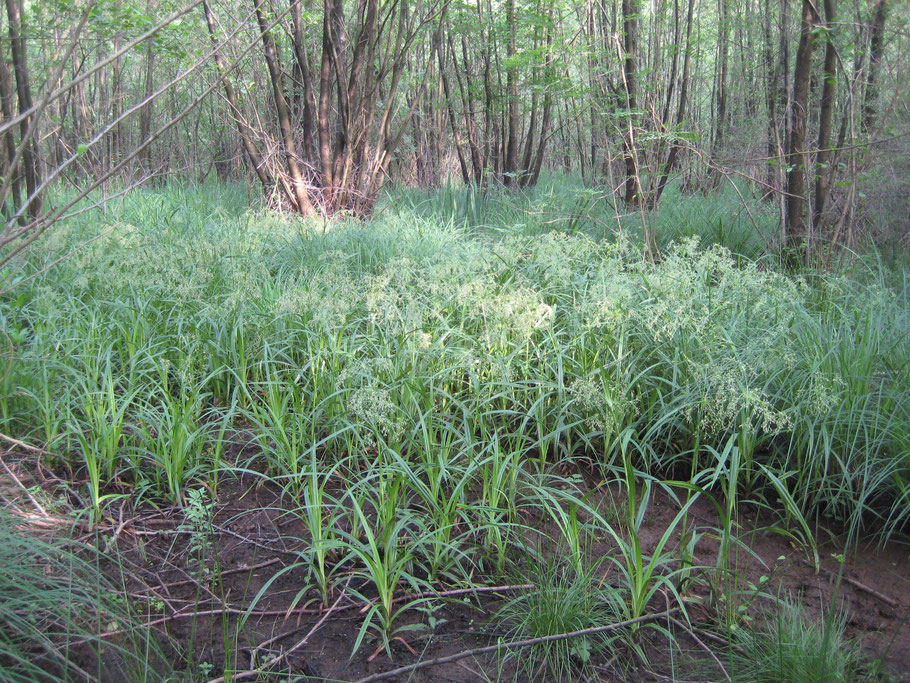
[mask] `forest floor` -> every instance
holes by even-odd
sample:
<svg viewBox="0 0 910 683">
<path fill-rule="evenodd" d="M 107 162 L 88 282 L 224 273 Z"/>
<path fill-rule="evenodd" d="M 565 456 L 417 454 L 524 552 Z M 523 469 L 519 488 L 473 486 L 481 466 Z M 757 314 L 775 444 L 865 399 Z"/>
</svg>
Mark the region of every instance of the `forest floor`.
<svg viewBox="0 0 910 683">
<path fill-rule="evenodd" d="M 535 589 L 530 583 L 501 584 L 476 575 L 474 588 L 442 590 L 432 611 L 403 614 L 402 623 L 416 629 L 392 641 L 391 660 L 377 640 L 351 653 L 366 607 L 343 592 L 332 595 L 324 607 L 315 595 L 301 590 L 309 581 L 296 563 L 307 548 L 307 532 L 298 517 L 287 517 L 281 491 L 256 477 L 222 482 L 207 530 L 188 527 L 185 513 L 178 509 L 135 509 L 126 499 L 110 512 L 113 518 L 82 540 L 100 542 L 113 560 L 107 570 L 115 584 L 128 577 L 127 594 L 148 604 L 148 623 L 203 665 L 202 671 L 220 672 L 228 665 L 237 680 L 287 680 L 361 681 L 553 681 L 549 672 L 516 666 L 522 650 L 507 658 L 504 652 L 472 652 L 509 639 L 486 623 L 506 598 Z M 832 604 L 844 607 L 849 615 L 846 633 L 872 660 L 881 659 L 883 680 L 910 681 L 910 557 L 903 539 L 884 545 L 861 545 L 844 557 L 842 538 L 830 533 L 819 535 L 817 568 L 812 552 L 778 529 L 771 515 L 747 512 L 740 517 L 739 546 L 735 552 L 737 613 L 742 624 L 766 618 L 778 597 L 794 597 L 809 617 L 823 621 Z M 703 498 L 689 509 L 690 524 L 704 534 L 696 544 L 689 581 L 679 582 L 689 622 L 658 620 L 654 625 L 672 633 L 672 640 L 655 630 L 641 630 L 640 643 L 646 661 L 623 645 L 592 663 L 583 681 L 726 681 L 730 644 L 719 635 L 708 572 L 700 572 L 699 557 L 717 558 L 719 518 L 712 503 Z M 651 555 L 679 510 L 681 499 L 655 486 L 639 534 L 646 556 Z M 561 468 L 583 479 L 594 508 L 610 509 L 623 500 L 622 488 L 597 479 L 584 463 Z M 587 550 L 589 562 L 616 554 L 611 539 L 598 539 Z M 7 475 L 0 475 L 6 481 L 0 491 L 6 502 L 24 502 Z M 121 681 L 116 657 L 104 663 L 102 680 Z M 527 528 L 547 531 L 548 522 L 532 510 L 524 521 Z M 510 557 L 517 582 L 527 575 L 526 558 Z M 661 593 L 652 602 L 656 613 L 673 598 Z M 616 569 L 605 562 L 600 579 L 609 583 Z M 391 671 L 420 663 L 421 668 L 396 674 Z M 246 606 L 262 590 L 263 594 L 249 614 Z M 51 494 L 55 485 L 52 477 L 43 482 Z M 560 552 L 553 547 L 541 549 L 544 555 Z M 426 664 L 466 653 L 453 661 Z M 403 589 L 396 601 L 412 598 Z M 668 544 L 679 548 L 679 533 Z M 20 469 L 16 479 L 30 481 Z"/>
</svg>

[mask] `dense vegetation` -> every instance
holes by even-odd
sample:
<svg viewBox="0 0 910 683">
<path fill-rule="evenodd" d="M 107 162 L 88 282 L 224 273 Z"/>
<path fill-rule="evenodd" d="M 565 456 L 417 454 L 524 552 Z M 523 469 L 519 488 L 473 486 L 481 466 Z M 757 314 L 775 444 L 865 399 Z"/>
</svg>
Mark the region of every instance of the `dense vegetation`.
<svg viewBox="0 0 910 683">
<path fill-rule="evenodd" d="M 298 558 L 275 575 L 304 570 L 296 602 L 316 598 L 326 606 L 346 591 L 368 607 L 354 649 L 371 633 L 388 649 L 409 611 L 429 609 L 434 591 L 507 581 L 529 551 L 552 568 L 530 582 L 553 587 L 536 608 L 521 600 L 498 617 L 519 634 L 560 632 L 645 617 L 660 590 L 678 596 L 693 571 L 711 586 L 719 623 L 738 624 L 743 578 L 737 576 L 738 531 L 744 516 L 766 509 L 773 524 L 811 555 L 821 528 L 844 527 L 849 547 L 868 537 L 883 543 L 906 530 L 910 476 L 910 344 L 910 288 L 901 273 L 865 257 L 843 272 L 784 274 L 764 252 L 763 230 L 774 230 L 774 218 L 754 204 L 751 218 L 738 208 L 735 191 L 707 202 L 674 194 L 654 227 L 665 239 L 656 260 L 642 259 L 640 224 L 617 225 L 584 187 L 563 177 L 549 177 L 522 194 L 454 187 L 438 192 L 402 190 L 388 196 L 372 221 L 305 222 L 246 207 L 247 197 L 238 186 L 171 187 L 129 194 L 110 228 L 91 214 L 59 226 L 15 277 L 23 279 L 2 305 L 3 327 L 17 351 L 0 391 L 1 429 L 45 450 L 45 463 L 76 481 L 69 498 L 84 529 L 114 526 L 124 495 L 136 506 L 175 505 L 203 524 L 224 483 L 253 475 L 281 491 L 283 514 L 297 519 L 308 532 Z M 647 553 L 637 537 L 654 487 L 671 489 L 680 507 L 656 549 Z M 559 676 L 580 662 L 570 645 L 538 653 Z M 564 467 L 584 462 L 611 491 L 609 499 L 592 497 L 591 483 Z M 717 526 L 698 524 L 686 513 L 701 496 L 717 507 Z M 589 642 L 593 654 L 616 646 L 616 633 Z M 590 545 L 605 538 L 614 549 L 605 556 L 591 556 Z M 556 605 L 565 622 L 533 618 Z M 609 585 L 597 577 L 611 565 L 620 581 Z M 44 266 L 95 238 L 49 270 Z M 635 649 L 633 627 L 622 636 Z"/>
<path fill-rule="evenodd" d="M 907 526 L 910 519 L 910 285 L 907 266 L 910 93 L 906 80 L 910 5 L 889 0 L 428 0 L 5 0 L 0 13 L 0 422 L 0 603 L 0 680 L 40 680 L 463 679 L 853 681 L 909 673 Z"/>
</svg>

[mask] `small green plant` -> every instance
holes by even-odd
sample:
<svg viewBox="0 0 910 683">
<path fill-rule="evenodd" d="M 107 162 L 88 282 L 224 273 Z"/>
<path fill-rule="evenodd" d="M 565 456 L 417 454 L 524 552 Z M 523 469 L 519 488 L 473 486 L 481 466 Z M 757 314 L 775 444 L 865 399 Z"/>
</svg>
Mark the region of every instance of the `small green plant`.
<svg viewBox="0 0 910 683">
<path fill-rule="evenodd" d="M 206 564 L 206 556 L 211 547 L 212 541 L 212 521 L 214 509 L 214 501 L 209 500 L 208 493 L 204 488 L 191 489 L 186 491 L 186 503 L 183 509 L 184 520 L 178 525 L 178 530 L 187 534 L 189 538 L 187 551 L 196 565 L 200 574 L 207 575 L 210 571 Z"/>
<path fill-rule="evenodd" d="M 127 437 L 125 427 L 128 414 L 139 392 L 138 387 L 123 393 L 118 386 L 112 359 L 108 356 L 101 365 L 100 386 L 87 377 L 80 378 L 77 391 L 76 406 L 71 406 L 66 426 L 78 445 L 87 478 L 89 497 L 92 508 L 89 512 L 93 524 L 97 524 L 102 515 L 102 510 L 106 503 L 118 495 L 114 494 L 101 495 L 102 486 L 113 483 L 114 477 L 124 459 L 120 457 L 126 449 L 125 441 Z"/>
<path fill-rule="evenodd" d="M 431 598 L 419 597 L 396 603 L 396 596 L 400 590 L 408 590 L 418 595 L 429 590 L 432 585 L 413 571 L 414 550 L 415 546 L 413 537 L 421 528 L 418 518 L 406 508 L 382 504 L 382 493 L 377 486 L 374 496 L 369 496 L 370 507 L 379 510 L 381 504 L 387 512 L 380 510 L 375 524 L 368 516 L 357 497 L 348 497 L 347 504 L 358 523 L 361 535 L 356 536 L 339 530 L 338 536 L 346 558 L 356 561 L 354 575 L 363 578 L 378 594 L 374 600 L 352 587 L 351 592 L 364 602 L 366 612 L 352 649 L 352 656 L 361 646 L 367 633 L 371 631 L 378 637 L 387 654 L 391 657 L 391 639 L 400 633 L 421 628 L 421 624 L 401 626 L 396 624 L 400 615 L 427 602 Z M 403 481 L 392 474 L 392 487 L 399 487 Z"/>
<path fill-rule="evenodd" d="M 619 556 L 611 558 L 622 577 L 620 588 L 625 594 L 623 619 L 636 619 L 643 616 L 653 597 L 662 589 L 672 596 L 677 605 L 684 608 L 684 603 L 678 593 L 675 578 L 688 570 L 680 566 L 679 557 L 667 549 L 674 533 L 685 518 L 689 509 L 699 497 L 697 493 L 686 501 L 667 526 L 650 555 L 645 553 L 641 540 L 641 527 L 649 505 L 652 482 L 650 478 L 643 477 L 640 498 L 638 481 L 640 474 L 633 468 L 630 450 L 631 434 L 627 432 L 622 440 L 623 465 L 620 481 L 624 488 L 627 499 L 626 514 L 624 525 L 628 538 L 608 524 L 603 525 L 619 548 Z M 636 633 L 642 628 L 635 624 L 631 632 Z"/>
<path fill-rule="evenodd" d="M 264 380 L 259 390 L 249 400 L 249 408 L 242 413 L 256 428 L 254 433 L 263 453 L 277 472 L 284 476 L 291 487 L 297 487 L 302 481 L 300 475 L 304 462 L 303 455 L 307 445 L 315 440 L 315 425 L 311 422 L 314 415 L 313 408 L 303 387 L 286 372 L 282 372 L 281 364 L 273 357 L 277 354 L 266 345 L 264 352 L 263 368 Z"/>
<path fill-rule="evenodd" d="M 306 557 L 310 573 L 315 581 L 323 605 L 327 605 L 330 591 L 333 568 L 329 566 L 329 554 L 340 546 L 335 533 L 337 519 L 340 515 L 339 506 L 335 500 L 326 490 L 331 481 L 335 478 L 337 469 L 342 466 L 343 460 L 331 467 L 323 469 L 316 455 L 315 445 L 309 449 L 309 469 L 303 474 L 305 481 L 301 488 L 302 503 L 299 513 L 310 535 L 309 543 L 310 547 Z"/>
<path fill-rule="evenodd" d="M 202 398 L 197 391 L 173 394 L 163 391 L 158 394 L 161 403 L 150 405 L 143 411 L 141 431 L 146 454 L 155 463 L 157 472 L 163 474 L 163 485 L 157 486 L 170 502 L 176 505 L 186 505 L 186 485 L 193 476 L 201 473 L 204 463 L 205 446 L 210 429 L 202 420 Z"/>
</svg>

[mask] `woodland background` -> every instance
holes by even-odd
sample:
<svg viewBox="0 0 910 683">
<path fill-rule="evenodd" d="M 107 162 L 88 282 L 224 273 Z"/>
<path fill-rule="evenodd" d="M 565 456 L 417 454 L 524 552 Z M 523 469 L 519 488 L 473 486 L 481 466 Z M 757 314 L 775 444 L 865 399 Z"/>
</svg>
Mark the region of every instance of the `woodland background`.
<svg viewBox="0 0 910 683">
<path fill-rule="evenodd" d="M 907 5 L 890 0 L 791 0 L 441 1 L 412 0 L 193 2 L 106 0 L 91 2 L 6 0 L 0 68 L 2 201 L 7 221 L 1 241 L 4 263 L 78 200 L 46 202 L 48 191 L 62 182 L 86 194 L 101 186 L 108 194 L 144 182 L 244 179 L 258 185 L 276 209 L 329 216 L 342 212 L 367 217 L 387 183 L 438 187 L 453 182 L 521 188 L 536 184 L 544 168 L 577 174 L 588 186 L 601 188 L 618 214 L 658 207 L 668 183 L 677 179 L 688 193 L 708 193 L 730 181 L 744 181 L 780 211 L 779 243 L 818 254 L 834 244 L 851 244 L 872 229 L 900 239 L 907 229 Z"/>
</svg>

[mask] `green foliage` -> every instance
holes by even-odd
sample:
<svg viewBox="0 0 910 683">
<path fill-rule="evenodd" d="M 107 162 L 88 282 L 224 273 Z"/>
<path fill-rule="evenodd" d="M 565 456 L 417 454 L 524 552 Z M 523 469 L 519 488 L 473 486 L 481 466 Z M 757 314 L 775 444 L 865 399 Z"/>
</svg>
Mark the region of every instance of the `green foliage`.
<svg viewBox="0 0 910 683">
<path fill-rule="evenodd" d="M 737 639 L 739 647 L 733 659 L 733 671 L 736 680 L 751 683 L 782 683 L 786 681 L 805 681 L 815 683 L 837 683 L 862 680 L 869 670 L 859 644 L 846 638 L 845 631 L 847 616 L 843 610 L 836 610 L 817 619 L 812 618 L 797 601 L 784 600 L 776 612 L 770 614 L 764 624 L 751 630 L 741 630 Z"/>
<path fill-rule="evenodd" d="M 136 608 L 119 598 L 120 588 L 99 575 L 98 564 L 102 559 L 93 548 L 61 538 L 43 539 L 17 530 L 17 519 L 5 513 L 0 513 L 0 631 L 0 664 L 4 681 L 68 681 L 96 677 L 101 679 L 154 682 L 178 680 L 158 642 L 142 624 Z M 118 637 L 101 637 L 107 631 L 123 631 Z"/>
<path fill-rule="evenodd" d="M 561 634 L 599 627 L 618 620 L 621 599 L 617 591 L 597 576 L 596 565 L 582 569 L 552 559 L 529 562 L 519 579 L 535 586 L 526 592 L 508 600 L 496 614 L 493 621 L 504 631 L 504 641 L 521 640 Z M 610 652 L 619 633 L 601 633 L 539 644 L 521 652 L 519 666 L 531 679 L 540 680 L 547 674 L 555 680 L 562 681 L 576 680 L 586 672 L 593 672 L 592 665 L 596 657 Z M 504 655 L 507 659 L 519 654 L 513 651 Z"/>
<path fill-rule="evenodd" d="M 695 219 L 715 198 L 654 216 L 661 258 L 645 261 L 634 229 L 610 223 L 603 199 L 565 178 L 552 178 L 524 196 L 474 188 L 452 188 L 433 196 L 406 190 L 389 198 L 372 223 L 303 221 L 245 208 L 241 194 L 224 187 L 171 187 L 127 196 L 119 225 L 47 272 L 42 264 L 105 229 L 87 214 L 62 225 L 39 244 L 43 258 L 24 264 L 23 275 L 36 275 L 0 299 L 0 319 L 11 331 L 12 363 L 1 384 L 0 415 L 4 432 L 54 450 L 89 491 L 86 510 L 99 520 L 112 496 L 133 494 L 193 508 L 193 493 L 231 473 L 260 476 L 283 490 L 283 512 L 300 519 L 308 549 L 292 567 L 305 575 L 294 602 L 331 602 L 338 590 L 355 591 L 366 607 L 357 644 L 374 635 L 386 650 L 401 629 L 428 628 L 414 622 L 435 586 L 471 584 L 480 571 L 499 578 L 532 539 L 563 550 L 573 576 L 587 575 L 585 550 L 592 535 L 613 540 L 618 615 L 645 615 L 658 590 L 670 595 L 693 576 L 694 546 L 709 531 L 690 526 L 687 511 L 697 497 L 717 504 L 720 548 L 709 572 L 716 605 L 731 629 L 738 624 L 743 586 L 732 563 L 740 510 L 751 505 L 776 511 L 779 527 L 810 549 L 815 544 L 809 521 L 824 515 L 846 524 L 853 539 L 874 533 L 883 541 L 905 530 L 910 511 L 910 378 L 901 369 L 910 365 L 910 287 L 873 266 L 846 272 L 784 274 L 761 254 L 750 222 L 723 231 Z M 621 513 L 601 514 L 580 482 L 553 473 L 580 454 L 592 459 L 626 494 Z M 682 502 L 656 549 L 646 549 L 639 538 L 653 488 L 681 473 L 667 490 Z"/>
</svg>

